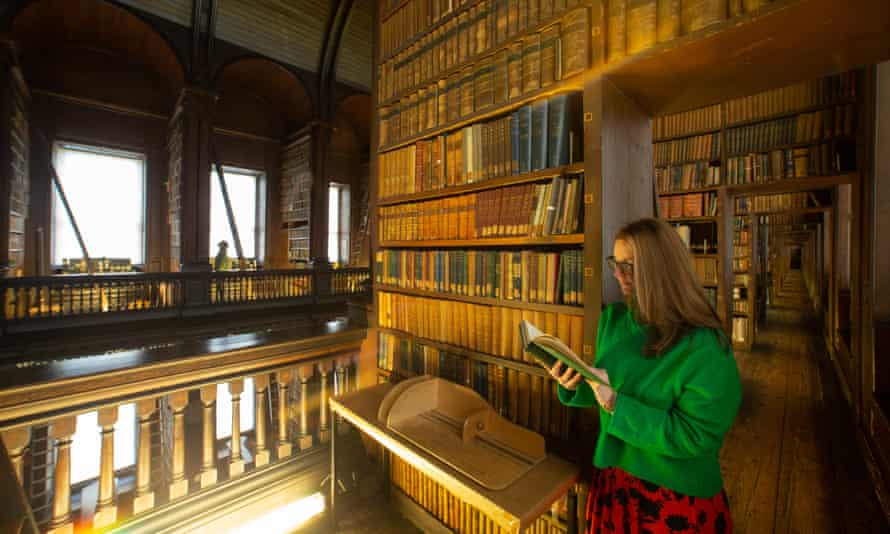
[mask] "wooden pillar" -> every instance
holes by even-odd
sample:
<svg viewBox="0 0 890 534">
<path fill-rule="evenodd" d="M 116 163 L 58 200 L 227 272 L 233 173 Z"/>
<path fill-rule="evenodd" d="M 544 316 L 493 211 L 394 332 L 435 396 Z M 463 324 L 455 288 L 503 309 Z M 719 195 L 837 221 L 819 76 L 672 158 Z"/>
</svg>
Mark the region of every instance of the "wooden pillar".
<svg viewBox="0 0 890 534">
<path fill-rule="evenodd" d="M 215 438 L 215 405 L 217 389 L 215 385 L 204 386 L 200 390 L 200 395 L 203 408 L 203 429 L 202 468 L 200 476 L 200 485 L 201 489 L 214 485 L 217 481 Z"/>
<path fill-rule="evenodd" d="M 309 413 L 309 381 L 314 374 L 314 368 L 310 365 L 298 368 L 298 377 L 300 381 L 299 429 L 298 446 L 301 451 L 311 448 L 313 445 L 313 437 L 309 429 L 308 419 Z"/>
<path fill-rule="evenodd" d="M 333 361 L 326 361 L 318 364 L 320 376 L 319 417 L 319 443 L 328 443 L 330 440 L 329 416 L 328 399 L 329 395 L 328 386 L 328 376 L 333 369 Z"/>
<path fill-rule="evenodd" d="M 211 168 L 210 141 L 212 133 L 211 117 L 217 96 L 197 86 L 190 86 L 183 89 L 180 95 L 173 121 L 180 121 L 177 125 L 181 133 L 181 150 L 180 177 L 178 181 L 180 205 L 178 213 L 179 235 L 172 236 L 171 247 L 179 251 L 182 271 L 210 271 L 210 246 L 209 242 L 210 222 L 210 176 Z M 201 287 L 186 287 L 188 301 L 201 303 L 208 298 Z"/>
<path fill-rule="evenodd" d="M 99 529 L 115 523 L 117 516 L 117 508 L 115 502 L 114 446 L 114 426 L 118 419 L 118 407 L 102 408 L 98 412 L 98 423 L 101 429 L 101 453 L 99 483 L 97 508 L 93 518 L 93 529 Z"/>
<path fill-rule="evenodd" d="M 30 427 L 20 427 L 2 431 L 0 435 L 6 448 L 16 476 L 20 484 L 24 484 L 24 454 L 30 440 Z"/>
<path fill-rule="evenodd" d="M 240 397 L 244 388 L 243 380 L 239 379 L 229 382 L 229 391 L 231 395 L 232 415 L 231 449 L 229 467 L 229 477 L 231 478 L 244 473 L 244 463 L 241 452 L 240 408 Z"/>
<path fill-rule="evenodd" d="M 313 179 L 311 195 L 310 257 L 315 267 L 323 267 L 330 264 L 330 258 L 328 258 L 328 232 L 329 228 L 328 191 L 329 182 L 326 167 L 326 163 L 330 141 L 330 126 L 319 123 L 312 126 L 311 133 L 313 152 L 312 162 L 313 168 Z"/>
<path fill-rule="evenodd" d="M 188 391 L 181 391 L 170 394 L 168 398 L 173 414 L 173 429 L 172 478 L 169 490 L 169 500 L 173 501 L 188 494 L 188 480 L 185 475 L 185 454 L 186 450 L 185 435 L 185 410 L 188 403 Z"/>
<path fill-rule="evenodd" d="M 290 456 L 292 452 L 292 445 L 288 436 L 288 417 L 287 394 L 292 375 L 291 370 L 285 370 L 276 372 L 276 379 L 278 383 L 278 423 L 279 427 L 278 436 L 277 456 L 279 460 Z"/>
<path fill-rule="evenodd" d="M 269 450 L 267 445 L 266 408 L 266 392 L 270 383 L 268 374 L 262 374 L 254 377 L 255 395 L 255 426 L 256 448 L 254 455 L 254 464 L 257 469 L 268 464 L 270 460 Z"/>
<path fill-rule="evenodd" d="M 156 409 L 156 399 L 147 399 L 137 402 L 137 410 L 139 425 L 139 440 L 137 460 L 136 493 L 133 506 L 133 514 L 136 515 L 154 507 L 154 495 L 151 484 L 151 436 L 150 432 L 151 418 Z"/>
<path fill-rule="evenodd" d="M 73 534 L 73 528 L 70 513 L 70 469 L 71 465 L 70 450 L 72 437 L 76 429 L 76 418 L 68 415 L 53 422 L 50 431 L 50 439 L 55 440 L 56 460 L 54 476 L 53 507 L 52 519 L 46 534 Z"/>
</svg>

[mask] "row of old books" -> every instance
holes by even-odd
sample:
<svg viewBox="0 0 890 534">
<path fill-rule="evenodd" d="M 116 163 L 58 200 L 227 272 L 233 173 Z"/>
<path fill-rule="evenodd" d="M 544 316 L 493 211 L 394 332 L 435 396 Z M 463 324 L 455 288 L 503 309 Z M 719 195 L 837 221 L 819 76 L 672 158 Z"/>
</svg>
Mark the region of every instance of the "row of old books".
<svg viewBox="0 0 890 534">
<path fill-rule="evenodd" d="M 726 164 L 727 184 L 761 183 L 779 180 L 815 176 L 833 175 L 843 171 L 846 166 L 835 142 L 829 142 L 811 146 L 744 155 L 728 158 Z"/>
<path fill-rule="evenodd" d="M 521 76 L 539 75 L 542 87 L 587 68 L 588 10 L 584 8 L 549 13 L 531 26 L 541 31 L 526 34 L 525 26 L 517 23 L 496 28 L 492 27 L 495 22 L 507 22 L 505 18 L 496 18 L 499 14 L 488 6 L 500 7 L 500 0 L 490 3 L 486 0 L 467 12 L 463 12 L 438 28 L 434 29 L 378 67 L 378 88 L 381 101 L 388 101 L 412 91 L 420 90 L 448 77 L 453 71 L 472 72 L 474 76 L 507 77 L 514 72 L 520 75 L 506 83 L 519 86 L 522 93 L 526 85 Z M 518 18 L 526 2 L 510 2 Z M 511 61 L 517 62 L 513 67 L 506 65 Z M 500 68 L 506 69 L 500 73 L 494 72 Z M 507 36 L 502 30 L 511 32 Z"/>
<path fill-rule="evenodd" d="M 699 280 L 705 285 L 714 285 L 718 284 L 719 274 L 717 260 L 717 258 L 703 257 L 693 257 L 694 268 Z"/>
<path fill-rule="evenodd" d="M 385 19 L 380 23 L 380 53 L 382 57 L 389 55 L 419 34 L 427 30 L 431 24 L 436 24 L 445 17 L 451 14 L 461 5 L 467 4 L 469 0 L 408 0 L 395 11 L 390 11 L 400 4 L 402 0 L 387 0 L 383 6 Z"/>
<path fill-rule="evenodd" d="M 474 297 L 483 297 L 532 303 L 579 305 L 583 304 L 582 250 L 572 250 L 560 252 L 464 250 L 441 250 L 423 251 L 390 249 L 376 252 L 377 282 L 403 288 L 442 292 Z"/>
<path fill-rule="evenodd" d="M 517 333 L 520 321 L 524 319 L 536 325 L 543 325 L 542 330 L 556 335 L 578 354 L 582 353 L 584 327 L 583 316 L 477 304 L 442 299 L 419 297 L 381 291 L 378 295 L 378 323 L 380 327 L 398 330 L 419 337 L 513 360 L 535 364 L 535 360 L 524 351 Z"/>
<path fill-rule="evenodd" d="M 721 126 L 721 105 L 717 104 L 708 107 L 657 117 L 653 121 L 653 138 L 656 142 L 662 139 L 676 137 L 714 130 L 719 130 Z"/>
<path fill-rule="evenodd" d="M 733 290 L 733 312 L 740 314 L 749 314 L 749 302 L 747 298 L 747 288 L 739 287 L 735 287 Z"/>
<path fill-rule="evenodd" d="M 741 197 L 735 199 L 735 211 L 739 214 L 746 214 L 752 212 L 763 212 L 780 211 L 788 209 L 807 208 L 808 193 L 804 192 L 799 193 L 790 193 Z"/>
<path fill-rule="evenodd" d="M 472 503 L 462 499 L 428 476 L 422 468 L 418 468 L 394 455 L 389 464 L 390 468 L 388 476 L 392 484 L 408 497 L 422 507 L 448 529 L 456 534 L 496 533 L 503 532 L 498 524 L 479 510 Z M 567 514 L 563 511 L 560 522 L 553 520 L 550 513 L 542 514 L 523 530 L 532 534 L 567 534 L 566 521 Z M 554 405 L 555 412 L 548 412 L 555 424 L 559 424 L 557 418 L 565 413 L 565 420 L 561 425 L 565 428 L 565 432 L 549 434 L 565 439 L 569 438 L 569 410 Z M 490 404 L 494 405 L 494 401 L 489 399 Z M 563 495 L 561 502 L 567 500 Z M 541 433 L 548 433 L 542 428 Z"/>
<path fill-rule="evenodd" d="M 281 183 L 281 206 L 282 222 L 288 223 L 300 221 L 308 221 L 310 216 L 310 200 L 312 180 L 311 161 L 311 143 L 307 137 L 294 142 L 284 148 L 283 157 Z"/>
<path fill-rule="evenodd" d="M 526 38 L 510 49 L 467 66 L 404 96 L 394 103 L 380 107 L 380 145 L 384 146 L 421 133 L 431 128 L 441 127 L 547 87 L 559 80 L 586 70 L 587 32 L 573 28 L 586 27 L 586 8 L 572 12 L 566 17 L 585 16 L 580 25 L 565 23 L 563 32 L 573 31 L 561 37 L 567 52 L 559 58 L 549 56 L 555 48 L 542 48 L 541 36 Z"/>
<path fill-rule="evenodd" d="M 780 146 L 817 142 L 835 137 L 853 135 L 854 123 L 856 111 L 855 105 L 849 104 L 762 123 L 727 130 L 727 152 L 731 155 L 742 154 L 750 152 L 766 152 Z"/>
<path fill-rule="evenodd" d="M 654 144 L 654 159 L 656 167 L 695 160 L 703 160 L 708 161 L 719 160 L 721 156 L 721 133 L 702 135 L 658 143 Z"/>
<path fill-rule="evenodd" d="M 856 73 L 852 71 L 771 90 L 753 95 L 728 101 L 726 105 L 726 120 L 728 125 L 756 120 L 822 105 L 828 105 L 856 98 Z"/>
<path fill-rule="evenodd" d="M 718 202 L 716 193 L 712 192 L 706 192 L 702 193 L 692 193 L 681 195 L 665 196 L 659 197 L 659 212 L 663 218 L 711 217 L 716 215 Z"/>
<path fill-rule="evenodd" d="M 657 189 L 659 193 L 667 193 L 711 186 L 721 185 L 721 167 L 706 161 L 700 161 L 681 165 L 671 165 L 664 167 L 658 167 L 654 170 Z"/>
<path fill-rule="evenodd" d="M 474 360 L 472 357 L 392 333 L 382 332 L 378 339 L 378 367 L 402 376 L 412 376 L 426 374 L 436 376 L 473 389 L 489 402 L 498 413 L 510 420 L 535 431 L 555 436 L 564 434 L 561 419 L 565 417 L 565 409 L 559 407 L 555 381 L 492 363 Z"/>
<path fill-rule="evenodd" d="M 581 226 L 581 203 L 583 182 L 578 176 L 568 177 L 555 177 L 548 183 L 524 184 L 434 200 L 379 208 L 379 236 L 382 241 L 449 239 L 472 239 L 498 237 L 533 237 L 572 234 Z"/>
<path fill-rule="evenodd" d="M 381 198 L 441 189 L 447 187 L 479 182 L 510 175 L 521 174 L 559 167 L 579 161 L 583 158 L 582 149 L 581 103 L 580 92 L 559 95 L 524 106 L 507 116 L 491 121 L 474 124 L 450 133 L 415 143 L 407 147 L 382 154 L 380 159 L 379 194 Z"/>
</svg>

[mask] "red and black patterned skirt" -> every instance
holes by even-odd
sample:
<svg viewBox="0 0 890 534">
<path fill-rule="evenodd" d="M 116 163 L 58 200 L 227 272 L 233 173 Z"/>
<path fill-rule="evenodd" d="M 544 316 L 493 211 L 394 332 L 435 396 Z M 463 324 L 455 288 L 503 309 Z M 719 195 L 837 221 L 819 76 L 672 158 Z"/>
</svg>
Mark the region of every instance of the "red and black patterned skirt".
<svg viewBox="0 0 890 534">
<path fill-rule="evenodd" d="M 732 534 L 732 526 L 727 499 L 724 490 L 710 498 L 687 496 L 643 480 L 617 467 L 594 469 L 587 506 L 587 518 L 590 526 L 588 534 Z"/>
</svg>

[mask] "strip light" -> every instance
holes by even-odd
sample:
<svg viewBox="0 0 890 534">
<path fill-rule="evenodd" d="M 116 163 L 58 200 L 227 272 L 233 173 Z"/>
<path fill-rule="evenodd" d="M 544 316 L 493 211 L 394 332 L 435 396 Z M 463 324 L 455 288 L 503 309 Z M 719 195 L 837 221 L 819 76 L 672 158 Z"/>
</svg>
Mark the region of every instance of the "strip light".
<svg viewBox="0 0 890 534">
<path fill-rule="evenodd" d="M 325 508 L 325 498 L 320 492 L 287 504 L 276 509 L 269 513 L 229 531 L 229 534 L 254 534 L 258 533 L 269 534 L 286 534 L 292 532 L 317 515 L 323 512 Z"/>
</svg>

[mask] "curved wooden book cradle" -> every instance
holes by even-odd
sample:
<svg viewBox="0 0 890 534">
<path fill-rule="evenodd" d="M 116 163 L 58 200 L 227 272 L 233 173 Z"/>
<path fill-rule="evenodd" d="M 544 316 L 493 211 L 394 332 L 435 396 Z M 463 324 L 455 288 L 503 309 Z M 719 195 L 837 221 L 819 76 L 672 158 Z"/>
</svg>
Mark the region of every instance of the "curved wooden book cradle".
<svg viewBox="0 0 890 534">
<path fill-rule="evenodd" d="M 543 436 L 512 423 L 502 417 L 477 393 L 471 389 L 439 378 L 426 375 L 406 380 L 393 387 L 385 396 L 378 410 L 378 420 L 389 429 L 486 488 L 496 490 L 507 488 L 546 458 L 545 443 Z"/>
</svg>

